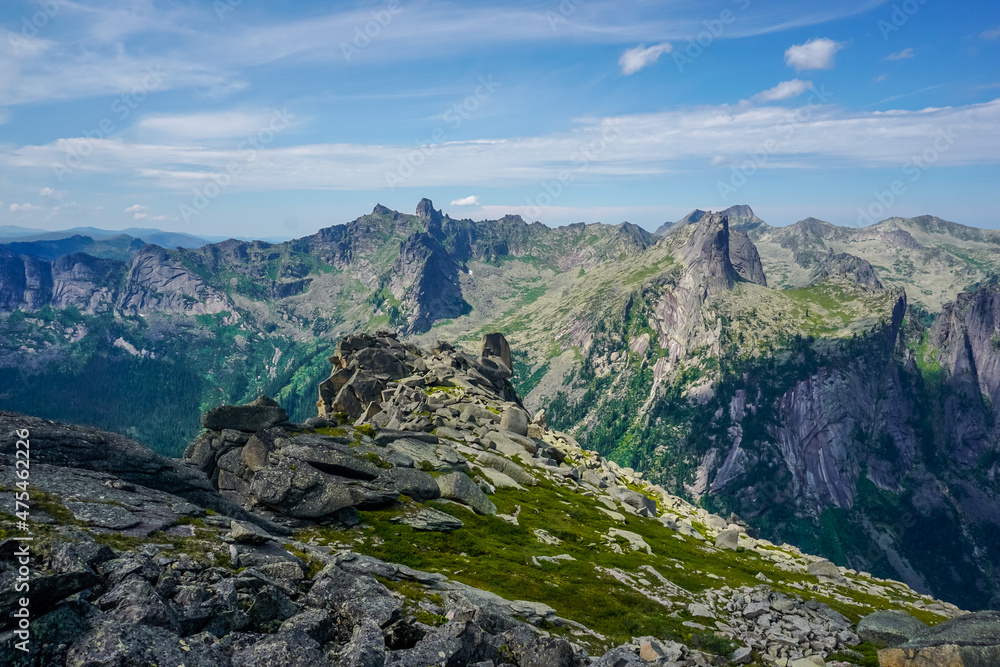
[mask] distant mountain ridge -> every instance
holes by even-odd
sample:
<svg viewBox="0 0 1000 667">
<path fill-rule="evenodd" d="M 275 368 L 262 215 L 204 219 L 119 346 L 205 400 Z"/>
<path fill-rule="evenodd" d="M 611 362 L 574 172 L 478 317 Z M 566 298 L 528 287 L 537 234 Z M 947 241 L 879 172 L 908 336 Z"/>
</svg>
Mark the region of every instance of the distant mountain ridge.
<svg viewBox="0 0 1000 667">
<path fill-rule="evenodd" d="M 1000 416 L 993 369 L 1000 366 L 1000 347 L 991 342 L 999 306 L 991 286 L 993 233 L 930 218 L 885 221 L 866 229 L 840 228 L 811 218 L 782 229 L 768 226 L 746 206 L 719 213 L 696 212 L 655 235 L 631 224 L 573 224 L 554 229 L 513 216 L 490 221 L 455 220 L 422 199 L 412 215 L 377 206 L 369 214 L 286 243 L 228 240 L 188 250 L 143 245 L 121 261 L 79 253 L 48 259 L 0 249 L 0 407 L 110 428 L 176 453 L 197 429 L 197 414 L 222 402 L 234 404 L 273 394 L 296 420 L 312 413 L 332 341 L 347 333 L 391 328 L 423 345 L 445 338 L 475 348 L 484 332 L 502 331 L 512 343 L 516 387 L 531 411 L 544 406 L 557 428 L 672 491 L 715 511 L 752 516 L 769 536 L 803 544 L 857 570 L 877 572 L 979 609 L 1000 598 L 1000 503 L 993 484 L 1000 461 Z"/>
<path fill-rule="evenodd" d="M 74 237 L 85 237 L 97 241 L 102 241 L 121 236 L 125 236 L 149 244 L 159 245 L 166 248 L 194 248 L 226 240 L 231 237 L 193 235 L 188 233 L 166 231 L 153 228 L 128 228 L 120 230 L 109 230 L 92 227 L 79 227 L 62 230 L 51 231 L 15 226 L 0 226 L 0 243 L 5 244 L 13 242 L 28 243 L 38 241 L 56 241 Z M 274 237 L 264 240 L 271 242 L 284 242 L 287 237 Z"/>
</svg>

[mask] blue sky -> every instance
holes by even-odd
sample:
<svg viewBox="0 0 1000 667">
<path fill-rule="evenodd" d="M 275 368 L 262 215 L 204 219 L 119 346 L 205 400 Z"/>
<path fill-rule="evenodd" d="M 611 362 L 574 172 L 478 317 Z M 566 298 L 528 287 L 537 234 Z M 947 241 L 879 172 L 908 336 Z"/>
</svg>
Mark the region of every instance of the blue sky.
<svg viewBox="0 0 1000 667">
<path fill-rule="evenodd" d="M 491 220 L 510 212 L 550 224 L 631 221 L 651 229 L 691 211 L 747 203 L 770 224 L 783 225 L 810 216 L 849 226 L 889 217 L 929 214 L 981 227 L 1000 227 L 1000 6 L 996 2 L 892 0 L 689 0 L 621 2 L 586 0 L 455 3 L 437 1 L 319 2 L 95 0 L 7 0 L 0 9 L 0 224 L 55 229 L 84 225 L 114 228 L 145 226 L 208 235 L 298 236 L 366 214 L 377 202 L 409 213 L 425 195 L 452 216 Z"/>
</svg>

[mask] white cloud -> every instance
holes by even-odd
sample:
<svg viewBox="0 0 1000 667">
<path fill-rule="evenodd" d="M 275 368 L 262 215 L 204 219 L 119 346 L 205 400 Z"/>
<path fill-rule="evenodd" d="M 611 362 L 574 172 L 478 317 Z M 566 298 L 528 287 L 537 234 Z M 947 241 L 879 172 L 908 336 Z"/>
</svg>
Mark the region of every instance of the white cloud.
<svg viewBox="0 0 1000 667">
<path fill-rule="evenodd" d="M 801 95 L 805 91 L 810 89 L 813 85 L 811 81 L 803 81 L 798 79 L 794 79 L 789 81 L 781 82 L 774 87 L 754 95 L 752 99 L 763 102 L 769 102 L 788 99 Z"/>
<path fill-rule="evenodd" d="M 716 167 L 726 163 L 728 158 L 722 155 L 717 155 L 712 158 L 710 162 L 710 166 Z"/>
<path fill-rule="evenodd" d="M 992 40 L 1000 39 L 1000 27 L 997 28 L 986 30 L 981 33 L 980 35 L 981 39 Z"/>
<path fill-rule="evenodd" d="M 462 198 L 451 201 L 451 206 L 470 206 L 479 205 L 480 203 L 479 197 L 474 195 Z"/>
<path fill-rule="evenodd" d="M 46 187 L 39 191 L 39 195 L 41 198 L 56 201 L 61 200 L 66 193 L 62 191 L 55 190 L 49 187 Z"/>
<path fill-rule="evenodd" d="M 854 167 L 897 167 L 932 146 L 939 132 L 952 131 L 958 139 L 939 158 L 937 166 L 1000 164 L 1000 99 L 979 104 L 925 109 L 851 112 L 837 106 L 718 105 L 605 118 L 585 118 L 563 131 L 534 136 L 453 141 L 437 145 L 433 162 L 427 162 L 401 180 L 404 187 L 482 188 L 516 184 L 540 189 L 564 170 L 574 175 L 574 187 L 612 177 L 657 176 L 708 162 L 721 155 L 738 162 L 767 149 L 766 169 L 802 165 L 814 169 Z M 208 184 L 234 162 L 243 166 L 226 191 L 329 190 L 370 190 L 387 188 L 387 175 L 397 175 L 401 158 L 413 152 L 413 145 L 338 143 L 264 147 L 248 163 L 236 147 L 212 148 L 132 142 L 118 136 L 96 140 L 83 138 L 63 139 L 44 145 L 19 146 L 0 143 L 0 167 L 49 174 L 53 163 L 82 148 L 91 151 L 79 170 L 114 175 L 187 197 L 189 202 L 192 189 Z M 580 168 L 581 150 L 589 154 L 586 170 Z"/>
<path fill-rule="evenodd" d="M 833 69 L 836 53 L 846 47 L 845 43 L 837 42 L 827 38 L 818 38 L 799 45 L 794 45 L 785 51 L 785 61 L 787 65 L 794 68 L 798 71 L 820 69 Z"/>
<path fill-rule="evenodd" d="M 656 62 L 662 54 L 671 52 L 672 48 L 669 43 L 665 42 L 647 48 L 643 43 L 636 47 L 625 51 L 619 59 L 619 65 L 621 66 L 623 74 L 628 75 L 634 74 L 643 68 Z"/>
<path fill-rule="evenodd" d="M 237 111 L 225 111 L 182 115 L 153 115 L 143 118 L 138 124 L 140 128 L 168 135 L 186 141 L 205 139 L 244 137 L 256 133 L 267 126 L 272 114 L 264 112 L 256 113 L 248 113 Z"/>
<path fill-rule="evenodd" d="M 891 61 L 909 59 L 915 58 L 915 52 L 913 48 L 907 48 L 898 52 L 892 53 L 886 56 L 883 60 Z"/>
<path fill-rule="evenodd" d="M 148 207 L 140 204 L 136 204 L 125 209 L 125 212 L 133 214 L 133 220 L 141 220 L 147 217 Z"/>
<path fill-rule="evenodd" d="M 11 212 L 27 211 L 38 210 L 41 208 L 40 207 L 29 203 L 23 204 L 11 204 L 9 208 Z"/>
</svg>

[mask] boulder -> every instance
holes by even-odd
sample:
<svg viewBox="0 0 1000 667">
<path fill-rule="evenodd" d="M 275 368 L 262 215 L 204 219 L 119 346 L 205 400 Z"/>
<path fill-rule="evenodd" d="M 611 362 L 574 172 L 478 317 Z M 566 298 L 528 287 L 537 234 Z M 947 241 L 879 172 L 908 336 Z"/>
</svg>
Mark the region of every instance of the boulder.
<svg viewBox="0 0 1000 667">
<path fill-rule="evenodd" d="M 263 396 L 250 404 L 239 406 L 232 406 L 224 405 L 212 409 L 202 415 L 202 426 L 207 429 L 215 431 L 220 431 L 224 429 L 232 429 L 248 433 L 254 433 L 288 421 L 288 413 L 271 399 Z"/>
<path fill-rule="evenodd" d="M 466 474 L 459 472 L 454 472 L 436 479 L 442 497 L 462 503 L 473 509 L 476 513 L 486 515 L 495 515 L 497 511 L 495 506 L 486 495 Z"/>
<path fill-rule="evenodd" d="M 336 636 L 336 622 L 331 613 L 324 609 L 306 609 L 283 622 L 279 629 L 280 632 L 289 632 L 298 631 L 304 633 L 320 644 L 325 643 Z"/>
<path fill-rule="evenodd" d="M 491 468 L 505 474 L 516 482 L 523 485 L 535 485 L 538 483 L 534 476 L 529 473 L 523 467 L 508 459 L 489 453 L 481 453 L 476 458 L 476 462 L 481 465 Z"/>
<path fill-rule="evenodd" d="M 303 632 L 295 630 L 290 632 L 279 632 L 273 635 L 265 635 L 251 645 L 236 651 L 232 657 L 232 667 L 326 667 L 331 666 L 316 641 Z M 182 665 L 182 661 L 168 664 Z"/>
<path fill-rule="evenodd" d="M 307 602 L 311 606 L 332 611 L 337 620 L 351 629 L 362 623 L 373 620 L 381 627 L 387 627 L 400 617 L 401 602 L 370 574 L 358 574 L 347 572 L 335 566 L 329 566 L 317 576 L 317 580 L 307 596 Z"/>
<path fill-rule="evenodd" d="M 409 468 L 396 467 L 383 471 L 378 480 L 383 480 L 397 490 L 399 494 L 405 495 L 419 501 L 425 501 L 440 497 L 440 490 L 434 477 L 426 471 Z"/>
<path fill-rule="evenodd" d="M 836 580 L 843 580 L 844 578 L 837 566 L 828 560 L 822 559 L 808 564 L 807 568 L 807 572 L 812 575 Z"/>
<path fill-rule="evenodd" d="M 190 638 L 182 643 L 179 636 L 163 627 L 108 621 L 102 623 L 76 640 L 68 650 L 65 663 L 67 667 L 136 667 L 150 665 L 184 665 L 188 667 L 227 667 L 231 664 L 263 664 L 245 662 L 231 663 L 229 658 L 217 648 Z M 291 663 L 274 662 L 269 666 Z"/>
<path fill-rule="evenodd" d="M 1000 611 L 985 611 L 960 616 L 924 630 L 905 643 L 897 647 L 880 650 L 878 654 L 880 663 L 883 667 L 935 667 L 939 665 L 949 667 L 993 667 L 1000 664 Z"/>
<path fill-rule="evenodd" d="M 896 647 L 908 641 L 923 631 L 927 629 L 927 625 L 902 610 L 886 610 L 872 613 L 861 619 L 857 626 L 857 634 L 864 641 L 889 647 Z"/>
<path fill-rule="evenodd" d="M 243 544 L 262 544 L 268 540 L 273 538 L 267 532 L 255 525 L 250 523 L 233 520 L 231 526 L 229 535 L 235 542 Z"/>
<path fill-rule="evenodd" d="M 482 342 L 480 356 L 482 358 L 493 358 L 504 364 L 508 369 L 512 369 L 511 352 L 510 347 L 508 342 L 502 333 L 495 332 L 484 335 Z"/>
<path fill-rule="evenodd" d="M 522 436 L 526 436 L 528 429 L 528 414 L 523 410 L 516 407 L 508 407 L 503 413 L 501 417 L 500 424 L 501 428 Z"/>
<path fill-rule="evenodd" d="M 737 551 L 739 544 L 739 532 L 735 529 L 728 529 L 720 532 L 717 537 L 715 544 L 716 548 Z"/>
<path fill-rule="evenodd" d="M 287 433 L 281 428 L 270 428 L 256 433 L 250 438 L 240 451 L 240 457 L 249 470 L 256 471 L 268 465 L 268 455 L 273 451 L 280 448 L 283 443 L 287 443 Z"/>
</svg>

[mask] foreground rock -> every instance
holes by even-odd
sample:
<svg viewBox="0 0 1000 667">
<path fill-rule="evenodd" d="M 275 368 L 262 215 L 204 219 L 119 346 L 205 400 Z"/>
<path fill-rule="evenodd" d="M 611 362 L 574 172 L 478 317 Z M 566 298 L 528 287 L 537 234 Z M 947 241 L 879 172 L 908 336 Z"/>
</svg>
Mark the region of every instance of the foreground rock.
<svg viewBox="0 0 1000 667">
<path fill-rule="evenodd" d="M 988 611 L 961 616 L 931 628 L 927 628 L 899 647 L 879 650 L 880 665 L 886 667 L 992 667 L 1000 664 L 1000 612 Z"/>
</svg>

